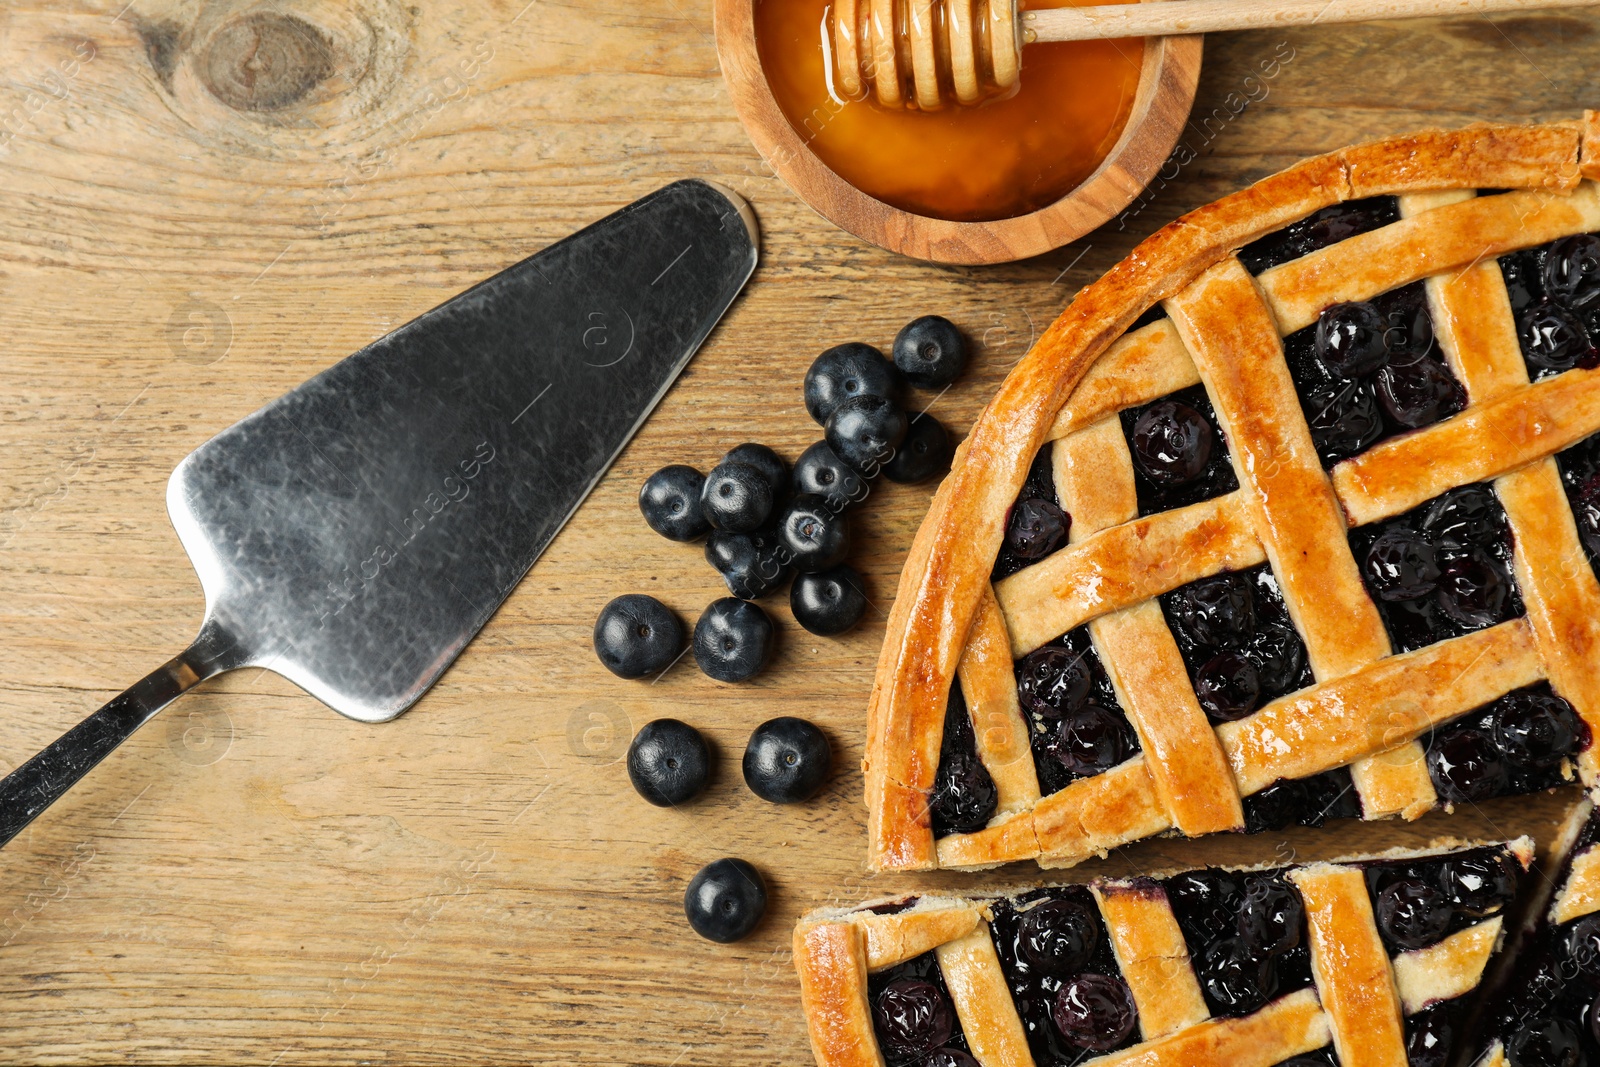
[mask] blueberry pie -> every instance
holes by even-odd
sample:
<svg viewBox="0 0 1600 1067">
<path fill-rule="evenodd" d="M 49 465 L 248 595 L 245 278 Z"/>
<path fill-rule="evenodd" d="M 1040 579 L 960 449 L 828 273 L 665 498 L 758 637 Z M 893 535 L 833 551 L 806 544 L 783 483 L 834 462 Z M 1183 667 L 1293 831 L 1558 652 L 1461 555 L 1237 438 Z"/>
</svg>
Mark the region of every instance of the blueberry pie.
<svg viewBox="0 0 1600 1067">
<path fill-rule="evenodd" d="M 795 929 L 793 947 L 813 1051 L 820 1067 L 1070 1067 L 1081 1064 L 1151 1067 L 1377 1067 L 1443 1067 L 1471 1020 L 1470 1000 L 1502 938 L 1502 917 L 1532 856 L 1532 842 L 1522 840 L 1269 869 L 1198 869 L 1162 877 L 1037 889 L 1002 898 L 905 897 L 807 915 Z"/>
<path fill-rule="evenodd" d="M 1342 817 L 1417 817 L 1429 810 L 1600 778 L 1600 579 L 1600 112 L 1578 122 L 1423 133 L 1316 157 L 1168 225 L 1079 295 L 1004 382 L 962 445 L 910 552 L 876 673 L 864 763 L 872 869 L 983 868 L 1026 858 L 1061 867 L 1152 834 L 1266 830 Z"/>
</svg>

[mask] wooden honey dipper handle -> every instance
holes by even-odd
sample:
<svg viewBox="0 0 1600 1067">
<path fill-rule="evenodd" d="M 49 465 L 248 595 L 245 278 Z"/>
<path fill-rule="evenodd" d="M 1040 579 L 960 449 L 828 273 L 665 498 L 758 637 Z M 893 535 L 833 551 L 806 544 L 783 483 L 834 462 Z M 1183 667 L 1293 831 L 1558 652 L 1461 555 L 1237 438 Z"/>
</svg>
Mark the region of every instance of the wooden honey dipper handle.
<svg viewBox="0 0 1600 1067">
<path fill-rule="evenodd" d="M 1219 31 L 1449 16 L 1469 16 L 1514 11 L 1592 6 L 1600 0 L 1274 0 L 1268 4 L 1243 0 L 1179 0 L 1175 2 L 1147 3 L 1025 11 L 1021 16 L 1024 43 L 1203 33 Z"/>
</svg>

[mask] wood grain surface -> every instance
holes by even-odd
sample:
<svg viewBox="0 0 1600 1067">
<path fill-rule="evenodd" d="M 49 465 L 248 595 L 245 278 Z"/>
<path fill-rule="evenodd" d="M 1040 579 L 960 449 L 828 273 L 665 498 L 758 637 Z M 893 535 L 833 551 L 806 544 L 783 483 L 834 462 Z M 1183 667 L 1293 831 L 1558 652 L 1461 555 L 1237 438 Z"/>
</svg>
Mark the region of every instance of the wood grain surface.
<svg viewBox="0 0 1600 1067">
<path fill-rule="evenodd" d="M 10 0 L 0 12 L 0 754 L 8 769 L 187 643 L 202 614 L 201 592 L 163 511 L 164 481 L 177 460 L 224 425 L 471 283 L 674 178 L 709 176 L 748 196 L 764 224 L 764 259 L 751 287 L 581 512 L 435 691 L 394 724 L 346 721 L 271 674 L 247 671 L 211 682 L 157 718 L 0 854 L 0 1058 L 29 1062 L 483 1062 L 803 1064 L 808 1056 L 786 944 L 801 910 L 924 883 L 966 887 L 1039 877 L 1033 869 L 912 881 L 865 876 L 860 773 L 863 714 L 887 599 L 930 488 L 881 487 L 854 522 L 855 561 L 868 574 L 876 611 L 844 640 L 811 639 L 775 600 L 783 641 L 775 666 L 751 686 L 712 684 L 684 660 L 653 686 L 611 678 L 588 648 L 596 610 L 622 591 L 651 591 L 691 619 L 720 589 L 697 551 L 651 535 L 633 503 L 641 478 L 664 462 L 708 464 L 728 445 L 761 439 L 793 457 L 818 434 L 801 407 L 800 374 L 821 346 L 856 338 L 884 345 L 910 316 L 937 310 L 970 330 L 979 348 L 971 373 L 932 407 L 958 433 L 1069 295 L 1168 219 L 1305 155 L 1429 124 L 1570 117 L 1600 101 L 1595 15 L 1522 16 L 1237 34 L 1209 41 L 1197 108 L 1175 161 L 1127 214 L 1069 248 L 1007 268 L 933 268 L 874 249 L 821 221 L 767 172 L 736 121 L 718 71 L 707 2 L 478 1 Z M 1264 837 L 1144 842 L 1080 872 L 1349 852 L 1456 834 L 1548 833 L 1572 791 L 1444 817 Z M 834 739 L 839 773 L 818 801 L 790 809 L 761 803 L 740 782 L 737 760 L 752 727 L 782 712 L 816 719 Z M 631 793 L 620 758 L 633 729 L 664 714 L 695 722 L 718 746 L 719 776 L 702 799 L 682 810 L 652 809 Z M 699 865 L 727 854 L 756 861 L 772 887 L 768 921 L 745 943 L 717 947 L 690 934 L 680 911 L 684 885 Z"/>
</svg>

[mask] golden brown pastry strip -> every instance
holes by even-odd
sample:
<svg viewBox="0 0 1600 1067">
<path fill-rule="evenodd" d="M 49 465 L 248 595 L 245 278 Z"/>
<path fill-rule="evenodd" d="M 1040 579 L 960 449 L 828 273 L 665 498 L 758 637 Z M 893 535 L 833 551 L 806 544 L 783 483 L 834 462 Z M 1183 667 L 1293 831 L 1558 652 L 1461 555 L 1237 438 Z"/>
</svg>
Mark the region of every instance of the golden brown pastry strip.
<svg viewBox="0 0 1600 1067">
<path fill-rule="evenodd" d="M 963 937 L 941 945 L 936 949 L 939 966 L 953 1002 L 971 1053 L 983 1067 L 1033 1067 L 1034 1063 L 1023 1025 L 1017 1011 L 987 923 L 981 924 Z"/>
<path fill-rule="evenodd" d="M 1183 937 L 1164 890 L 1153 881 L 1135 883 L 1109 883 L 1095 886 L 1093 891 L 1099 905 L 1123 979 L 1129 984 L 1138 1013 L 1141 1036 L 1146 1042 L 1165 1037 L 1208 1019 L 1209 1013 Z"/>
<path fill-rule="evenodd" d="M 1568 877 L 1552 907 L 1551 921 L 1558 924 L 1565 923 L 1600 910 L 1600 846 L 1591 846 L 1572 856 Z"/>
<path fill-rule="evenodd" d="M 1419 950 L 1404 952 L 1392 959 L 1392 968 L 1404 1015 L 1415 1014 L 1434 1004 L 1465 994 L 1478 987 L 1489 959 L 1497 947 L 1502 927 L 1502 917 L 1494 916 L 1451 935 L 1438 943 Z"/>
<path fill-rule="evenodd" d="M 1306 914 L 1313 977 L 1332 1030 L 1333 1041 L 1341 1067 L 1407 1067 L 1400 1003 L 1388 958 L 1378 933 L 1363 872 L 1359 868 L 1319 864 L 1291 872 L 1289 876 L 1300 891 Z"/>
<path fill-rule="evenodd" d="M 1144 404 L 1198 383 L 1199 374 L 1170 321 L 1163 319 L 1129 333 L 1112 345 L 1090 370 L 1066 402 L 1047 435 L 1047 439 L 1057 439 L 1125 409 Z"/>
<path fill-rule="evenodd" d="M 1198 1064 L 1237 1067 L 1270 1067 L 1288 1058 L 1326 1046 L 1330 1036 L 1328 1020 L 1320 1006 L 1315 990 L 1305 989 L 1279 999 L 1249 1016 L 1211 1020 L 1163 1039 L 1138 1045 L 1093 1061 L 1094 1067 L 1194 1067 Z"/>
<path fill-rule="evenodd" d="M 1009 635 L 992 592 L 985 592 L 973 623 L 959 670 L 960 682 L 974 730 L 977 754 L 994 781 L 998 796 L 996 815 L 1005 815 L 1033 807 L 1041 793 L 1028 735 L 1028 726 L 1018 702 Z"/>
<path fill-rule="evenodd" d="M 976 907 L 952 900 L 944 907 L 928 906 L 939 902 L 934 898 L 923 898 L 916 910 L 886 915 L 865 912 L 852 915 L 849 920 L 861 929 L 864 939 L 865 963 L 869 971 L 883 970 L 919 956 L 940 944 L 965 935 L 983 921 Z"/>
<path fill-rule="evenodd" d="M 861 929 L 852 923 L 832 922 L 798 927 L 793 935 L 793 956 L 800 983 L 802 1003 L 806 1015 L 810 1040 L 817 1063 L 834 1067 L 884 1067 L 884 1060 L 875 1037 L 867 995 L 867 974 L 864 939 Z"/>
</svg>

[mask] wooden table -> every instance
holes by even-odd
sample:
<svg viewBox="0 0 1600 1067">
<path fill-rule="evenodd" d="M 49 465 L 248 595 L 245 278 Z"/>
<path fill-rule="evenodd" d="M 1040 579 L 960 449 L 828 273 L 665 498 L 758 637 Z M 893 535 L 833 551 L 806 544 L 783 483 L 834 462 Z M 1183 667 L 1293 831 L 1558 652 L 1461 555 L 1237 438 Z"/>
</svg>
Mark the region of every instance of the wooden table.
<svg viewBox="0 0 1600 1067">
<path fill-rule="evenodd" d="M 685 660 L 654 687 L 611 678 L 588 648 L 594 614 L 614 594 L 647 590 L 692 619 L 720 588 L 696 550 L 659 540 L 641 523 L 633 499 L 643 475 L 669 461 L 708 465 L 728 445 L 761 439 L 793 457 L 818 434 L 801 407 L 800 375 L 821 346 L 857 338 L 883 345 L 914 314 L 946 313 L 981 342 L 973 370 L 933 411 L 959 432 L 1070 294 L 1169 218 L 1308 154 L 1421 125 L 1569 117 L 1600 100 L 1595 16 L 1528 17 L 1236 35 L 1211 41 L 1185 165 L 1121 222 L 1042 259 L 999 269 L 939 269 L 883 254 L 828 226 L 767 174 L 734 118 L 716 65 L 707 3 L 234 0 L 11 0 L 0 17 L 0 688 L 0 755 L 9 769 L 188 641 L 202 613 L 202 595 L 164 513 L 163 484 L 178 459 L 221 427 L 462 288 L 673 178 L 701 175 L 726 183 L 752 200 L 766 233 L 754 283 L 580 514 L 435 691 L 401 720 L 377 728 L 342 719 L 270 673 L 223 676 L 162 714 L 0 854 L 0 1051 L 12 1061 L 808 1063 L 787 944 L 799 912 L 913 884 L 863 874 L 862 719 L 886 603 L 930 488 L 881 487 L 852 530 L 877 611 L 844 640 L 810 638 L 775 597 L 783 644 L 773 669 L 746 687 L 710 683 Z M 1081 873 L 1191 862 L 1319 856 L 1458 833 L 1548 832 L 1570 792 L 1404 824 L 1137 846 Z M 752 727 L 782 712 L 816 719 L 834 739 L 839 773 L 816 803 L 780 809 L 743 787 L 736 763 Z M 704 798 L 683 811 L 652 809 L 632 794 L 620 759 L 633 729 L 666 714 L 698 724 L 717 744 L 720 772 Z M 682 889 L 699 865 L 727 854 L 755 860 L 771 882 L 770 917 L 751 939 L 730 947 L 700 941 L 682 920 Z M 1265 58 L 1288 55 L 1265 95 L 1245 80 Z"/>
</svg>

